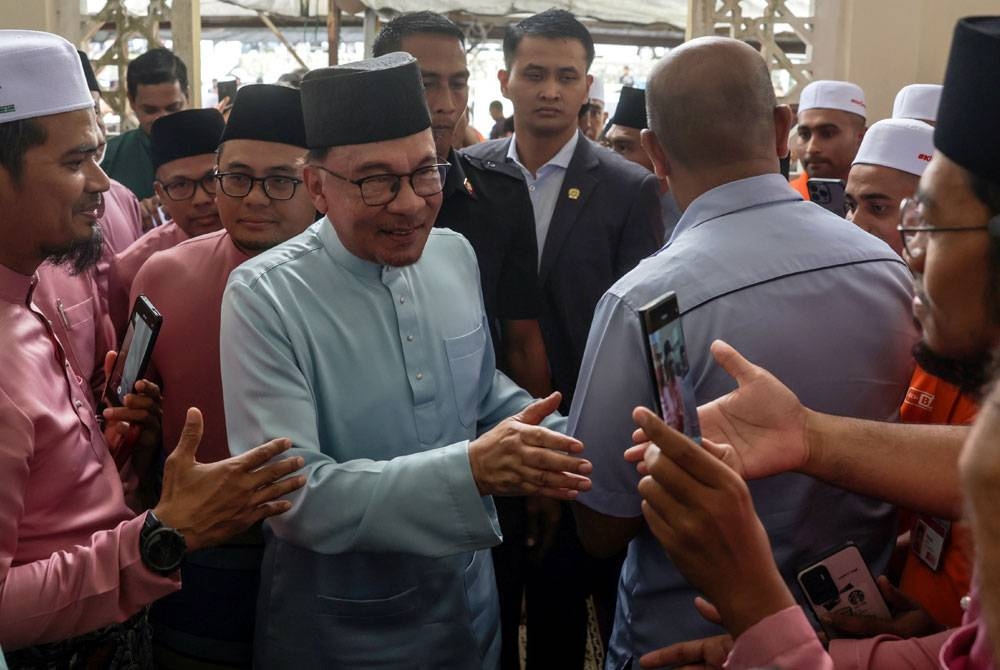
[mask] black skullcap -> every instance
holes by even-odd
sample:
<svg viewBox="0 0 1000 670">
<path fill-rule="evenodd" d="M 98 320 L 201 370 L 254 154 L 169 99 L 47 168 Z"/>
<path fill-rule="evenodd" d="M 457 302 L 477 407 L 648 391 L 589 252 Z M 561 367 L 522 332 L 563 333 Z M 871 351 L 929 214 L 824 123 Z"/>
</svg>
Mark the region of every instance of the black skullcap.
<svg viewBox="0 0 1000 670">
<path fill-rule="evenodd" d="M 376 58 L 311 71 L 303 78 L 301 91 L 307 143 L 309 149 L 321 149 L 337 146 L 361 144 L 407 137 L 430 127 L 431 123 L 417 60 L 407 53 L 394 52 Z"/>
<path fill-rule="evenodd" d="M 619 100 L 610 124 L 643 130 L 648 127 L 645 98 L 645 90 L 624 85 L 621 90 Z"/>
<path fill-rule="evenodd" d="M 93 92 L 100 92 L 100 87 L 89 58 L 86 53 L 81 50 L 77 50 L 79 55 L 89 90 Z"/>
<path fill-rule="evenodd" d="M 219 143 L 235 139 L 246 139 L 280 143 L 306 148 L 306 138 L 300 91 L 284 86 L 269 84 L 254 84 L 242 87 L 238 90 L 227 122 Z"/>
<path fill-rule="evenodd" d="M 225 123 L 221 113 L 213 108 L 184 110 L 157 119 L 152 125 L 151 140 L 151 151 L 154 170 L 167 162 L 191 156 L 214 153 L 218 145 Z"/>
<path fill-rule="evenodd" d="M 997 159 L 1000 154 L 1000 17 L 970 17 L 961 19 L 956 25 L 943 87 L 934 135 L 935 147 L 955 162 L 971 172 L 994 183 L 1000 183 L 1000 163 Z"/>
</svg>

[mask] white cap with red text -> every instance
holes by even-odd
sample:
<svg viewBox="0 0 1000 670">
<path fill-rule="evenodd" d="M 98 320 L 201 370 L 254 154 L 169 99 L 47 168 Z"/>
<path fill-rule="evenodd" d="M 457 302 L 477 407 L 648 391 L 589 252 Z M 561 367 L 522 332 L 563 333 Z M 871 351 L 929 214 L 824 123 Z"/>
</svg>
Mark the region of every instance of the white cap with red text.
<svg viewBox="0 0 1000 670">
<path fill-rule="evenodd" d="M 810 83 L 803 89 L 800 97 L 798 113 L 816 108 L 841 110 L 859 115 L 863 117 L 867 116 L 865 96 L 861 87 L 850 82 L 831 80 L 818 80 Z"/>
<path fill-rule="evenodd" d="M 921 121 L 910 119 L 886 119 L 875 123 L 867 130 L 852 165 L 867 164 L 889 167 L 919 176 L 923 173 L 930 161 L 934 150 L 933 135 L 933 127 Z"/>
<path fill-rule="evenodd" d="M 894 101 L 892 113 L 892 118 L 916 119 L 932 123 L 936 121 L 939 103 L 943 86 L 934 84 L 913 84 L 904 87 L 897 94 Z"/>
<path fill-rule="evenodd" d="M 78 52 L 66 39 L 49 33 L 23 30 L 0 30 L 0 124 L 94 107 L 94 100 L 89 90 Z"/>
<path fill-rule="evenodd" d="M 588 92 L 588 102 L 598 101 L 603 106 L 606 100 L 605 96 L 603 80 L 595 76 Z"/>
</svg>

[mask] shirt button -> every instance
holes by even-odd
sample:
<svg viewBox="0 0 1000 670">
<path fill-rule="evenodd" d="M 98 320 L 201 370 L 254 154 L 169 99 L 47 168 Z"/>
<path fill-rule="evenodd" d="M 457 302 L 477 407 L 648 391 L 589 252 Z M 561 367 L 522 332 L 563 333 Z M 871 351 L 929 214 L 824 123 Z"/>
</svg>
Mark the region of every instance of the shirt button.
<svg viewBox="0 0 1000 670">
<path fill-rule="evenodd" d="M 82 408 L 83 404 L 82 401 L 78 400 L 77 399 L 74 403 L 75 407 L 78 409 Z"/>
<path fill-rule="evenodd" d="M 536 189 L 535 185 L 529 185 L 529 187 L 528 187 L 530 192 L 534 192 Z"/>
<path fill-rule="evenodd" d="M 419 372 L 417 373 L 416 373 L 415 377 L 418 381 L 423 379 L 423 374 Z"/>
<path fill-rule="evenodd" d="M 402 304 L 404 304 L 406 299 L 405 296 L 401 296 L 399 299 L 399 303 Z"/>
<path fill-rule="evenodd" d="M 414 340 L 414 336 L 411 334 L 410 334 L 406 336 L 407 341 L 411 342 Z"/>
</svg>

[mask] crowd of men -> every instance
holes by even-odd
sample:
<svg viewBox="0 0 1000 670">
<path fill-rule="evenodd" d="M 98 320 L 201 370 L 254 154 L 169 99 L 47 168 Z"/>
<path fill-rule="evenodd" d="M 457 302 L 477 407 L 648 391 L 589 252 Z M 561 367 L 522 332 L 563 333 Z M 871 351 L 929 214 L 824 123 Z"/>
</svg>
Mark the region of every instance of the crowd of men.
<svg viewBox="0 0 1000 670">
<path fill-rule="evenodd" d="M 0 647 L 10 668 L 522 668 L 582 668 L 592 602 L 609 669 L 684 665 L 737 668 L 992 668 L 1000 627 L 1000 515 L 1000 390 L 990 391 L 1000 322 L 1000 17 L 965 18 L 957 24 L 944 85 L 914 84 L 899 91 L 891 119 L 870 119 L 861 87 L 845 81 L 817 80 L 803 88 L 796 112 L 776 101 L 767 65 L 757 50 L 733 38 L 699 38 L 672 50 L 656 64 L 645 90 L 626 85 L 608 120 L 588 29 L 565 10 L 548 10 L 510 25 L 504 37 L 500 89 L 514 107 L 509 133 L 499 104 L 490 140 L 467 146 L 469 75 L 463 30 L 433 11 L 402 15 L 383 26 L 371 59 L 310 71 L 293 83 L 244 85 L 225 109 L 189 109 L 186 67 L 169 49 L 150 49 L 127 66 L 128 99 L 140 127 L 107 141 L 95 111 L 101 91 L 87 57 L 57 35 L 0 30 L 0 368 Z M 644 408 L 657 407 L 639 311 L 668 290 L 676 293 L 687 343 L 686 383 L 694 390 L 704 438 L 697 444 Z M 801 567 L 848 542 L 858 547 L 890 608 L 891 619 L 866 618 L 836 609 L 812 622 L 794 580 Z M 141 296 L 163 317 L 146 373 L 116 406 L 103 390 Z M 822 207 L 809 198 L 840 188 L 846 205 Z M 803 172 L 789 182 L 788 157 L 799 159 Z"/>
</svg>

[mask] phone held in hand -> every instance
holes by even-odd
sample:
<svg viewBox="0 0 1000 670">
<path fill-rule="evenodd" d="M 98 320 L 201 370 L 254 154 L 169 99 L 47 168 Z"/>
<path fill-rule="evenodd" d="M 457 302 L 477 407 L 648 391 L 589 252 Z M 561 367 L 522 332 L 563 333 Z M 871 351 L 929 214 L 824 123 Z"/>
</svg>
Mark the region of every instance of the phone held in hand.
<svg viewBox="0 0 1000 670">
<path fill-rule="evenodd" d="M 797 573 L 797 580 L 813 611 L 820 620 L 822 616 L 837 613 L 888 620 L 891 616 L 889 609 L 858 547 L 852 542 L 812 563 Z M 837 631 L 823 627 L 829 638 L 837 637 Z"/>
<path fill-rule="evenodd" d="M 237 91 L 238 85 L 236 79 L 222 80 L 217 83 L 218 99 L 221 103 L 225 98 L 229 98 L 225 109 L 229 109 L 233 105 Z"/>
<path fill-rule="evenodd" d="M 671 291 L 661 296 L 643 307 L 639 311 L 647 354 L 648 367 L 653 383 L 658 414 L 667 424 L 700 443 L 700 429 L 693 389 L 687 379 L 689 367 L 676 294 Z"/>
<path fill-rule="evenodd" d="M 145 295 L 140 295 L 136 299 L 121 346 L 104 390 L 103 399 L 108 406 L 121 407 L 126 394 L 133 392 L 135 384 L 144 375 L 162 323 L 162 316 Z"/>
<path fill-rule="evenodd" d="M 807 184 L 810 200 L 841 217 L 846 217 L 847 210 L 846 205 L 845 183 L 841 180 L 829 178 L 809 178 Z"/>
</svg>

